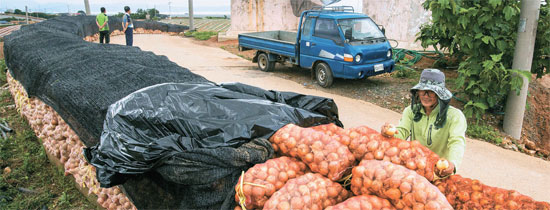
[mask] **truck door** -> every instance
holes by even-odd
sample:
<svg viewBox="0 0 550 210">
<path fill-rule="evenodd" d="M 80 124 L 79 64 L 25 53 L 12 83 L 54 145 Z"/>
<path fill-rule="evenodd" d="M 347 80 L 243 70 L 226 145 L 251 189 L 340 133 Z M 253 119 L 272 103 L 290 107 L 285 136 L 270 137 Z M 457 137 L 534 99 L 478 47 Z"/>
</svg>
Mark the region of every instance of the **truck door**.
<svg viewBox="0 0 550 210">
<path fill-rule="evenodd" d="M 311 59 L 305 59 L 306 60 L 321 60 L 327 63 L 330 67 L 335 77 L 337 77 L 342 74 L 344 55 L 344 43 L 342 38 L 341 38 L 339 30 L 334 19 L 317 18 L 314 24 L 314 30 L 309 40 L 303 40 L 304 44 L 301 49 L 308 49 L 303 51 L 305 55 L 303 56 Z"/>
<path fill-rule="evenodd" d="M 303 24 L 302 28 L 300 44 L 300 50 L 299 54 L 300 58 L 300 63 L 299 65 L 304 68 L 311 68 L 313 63 L 315 60 L 315 58 L 311 56 L 311 50 L 310 46 L 311 42 L 311 37 L 314 25 L 313 24 L 315 18 L 313 17 L 307 17 Z"/>
</svg>

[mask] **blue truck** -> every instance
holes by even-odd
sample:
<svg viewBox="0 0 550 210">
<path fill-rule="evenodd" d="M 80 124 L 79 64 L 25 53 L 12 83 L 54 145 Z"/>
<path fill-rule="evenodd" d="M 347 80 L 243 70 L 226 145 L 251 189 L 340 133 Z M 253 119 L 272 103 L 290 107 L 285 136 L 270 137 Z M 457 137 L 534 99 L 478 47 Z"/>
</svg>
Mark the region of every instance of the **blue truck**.
<svg viewBox="0 0 550 210">
<path fill-rule="evenodd" d="M 379 27 L 370 17 L 364 14 L 354 12 L 353 7 L 347 6 L 325 7 L 302 12 L 299 23 L 298 32 L 280 31 L 269 31 L 238 34 L 239 50 L 257 50 L 252 62 L 257 62 L 260 70 L 265 71 L 272 71 L 276 63 L 287 63 L 311 70 L 312 75 L 320 86 L 329 87 L 333 82 L 334 78 L 357 79 L 393 71 L 395 63 L 392 57 L 392 47 L 385 36 L 384 29 Z"/>
</svg>

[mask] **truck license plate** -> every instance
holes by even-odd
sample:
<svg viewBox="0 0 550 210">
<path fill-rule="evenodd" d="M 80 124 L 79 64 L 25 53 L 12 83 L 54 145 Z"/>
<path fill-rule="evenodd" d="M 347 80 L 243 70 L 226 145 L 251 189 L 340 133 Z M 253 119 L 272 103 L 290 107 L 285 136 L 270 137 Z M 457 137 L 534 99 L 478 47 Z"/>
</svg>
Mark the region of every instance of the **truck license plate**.
<svg viewBox="0 0 550 210">
<path fill-rule="evenodd" d="M 376 64 L 378 65 L 374 65 L 374 68 L 375 72 L 382 71 L 384 70 L 384 65 L 382 64 Z"/>
</svg>

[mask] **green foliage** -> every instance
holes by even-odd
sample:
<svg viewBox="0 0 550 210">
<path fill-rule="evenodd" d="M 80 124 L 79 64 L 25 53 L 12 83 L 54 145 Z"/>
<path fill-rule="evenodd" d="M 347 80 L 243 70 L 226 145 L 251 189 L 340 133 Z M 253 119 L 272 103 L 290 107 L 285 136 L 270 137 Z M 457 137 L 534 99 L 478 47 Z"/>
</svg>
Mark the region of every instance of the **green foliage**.
<svg viewBox="0 0 550 210">
<path fill-rule="evenodd" d="M 392 73 L 392 77 L 399 78 L 418 78 L 419 76 L 419 71 L 418 73 L 415 69 L 411 68 L 401 65 L 397 64 L 395 67 L 395 70 L 393 74 Z"/>
<path fill-rule="evenodd" d="M 186 36 L 191 37 L 195 37 L 196 39 L 203 40 L 207 40 L 211 38 L 212 36 L 217 35 L 217 32 L 211 31 L 187 31 L 183 34 Z"/>
<path fill-rule="evenodd" d="M 204 18 L 208 19 L 228 19 L 227 15 L 222 16 L 224 17 L 218 16 L 208 16 Z"/>
<path fill-rule="evenodd" d="M 497 131 L 491 126 L 478 123 L 470 123 L 468 126 L 466 133 L 470 137 L 482 139 L 486 141 L 498 144 L 502 143 L 502 138 L 499 132 Z"/>
<path fill-rule="evenodd" d="M 535 44 L 534 57 L 532 65 L 532 72 L 537 74 L 538 79 L 543 76 L 541 75 L 550 73 L 550 1 L 546 0 L 546 6 L 541 6 L 540 10 L 540 14 L 537 28 L 537 32 Z"/>
<path fill-rule="evenodd" d="M 129 16 L 133 19 L 146 19 L 146 15 L 149 14 L 151 19 L 154 19 L 160 15 L 159 11 L 155 9 L 150 9 L 146 10 L 142 9 L 137 9 L 134 13 L 133 11 L 135 10 L 131 10 L 132 12 Z M 114 16 L 121 17 L 125 14 L 125 13 L 120 12 Z"/>
<path fill-rule="evenodd" d="M 0 21 L 6 21 L 8 22 L 13 21 L 22 20 L 24 19 L 20 19 L 13 17 L 7 17 L 9 18 L 4 18 L 0 19 Z"/>
<path fill-rule="evenodd" d="M 4 59 L 0 59 L 0 72 L 3 72 L 1 73 L 0 74 L 0 83 L 3 84 L 7 83 L 7 79 L 6 76 L 5 71 L 7 67 L 6 66 L 5 61 Z"/>
<path fill-rule="evenodd" d="M 488 110 L 495 110 L 502 111 L 507 94 L 511 91 L 519 91 L 523 80 L 515 75 L 523 75 L 531 79 L 529 72 L 524 72 L 512 69 L 512 64 L 520 12 L 520 1 L 500 0 L 426 0 L 423 4 L 424 8 L 432 11 L 432 22 L 422 26 L 417 38 L 421 42 L 423 47 L 433 46 L 437 50 L 441 49 L 449 51 L 451 57 L 461 58 L 458 70 L 459 74 L 455 85 L 463 90 L 468 100 L 464 107 L 464 112 L 467 117 L 479 119 Z M 546 4 L 541 7 L 532 71 L 541 77 L 546 66 L 546 74 L 550 65 L 549 55 L 550 55 L 550 5 Z"/>
<path fill-rule="evenodd" d="M 28 14 L 30 15 L 28 16 L 43 18 L 47 19 L 55 17 L 57 17 L 57 15 L 53 14 L 48 14 L 40 12 L 33 12 Z M 15 9 L 13 13 L 13 14 L 26 15 L 25 12 L 19 9 Z"/>
</svg>

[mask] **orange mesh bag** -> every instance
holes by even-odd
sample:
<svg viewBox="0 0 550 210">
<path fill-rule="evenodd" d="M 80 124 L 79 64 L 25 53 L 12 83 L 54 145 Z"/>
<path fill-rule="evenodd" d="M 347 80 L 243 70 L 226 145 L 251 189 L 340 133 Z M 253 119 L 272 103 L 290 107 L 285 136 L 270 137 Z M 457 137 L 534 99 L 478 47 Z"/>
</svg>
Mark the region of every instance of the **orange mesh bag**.
<svg viewBox="0 0 550 210">
<path fill-rule="evenodd" d="M 479 180 L 474 180 L 457 175 L 451 175 L 450 177 L 435 181 L 435 184 L 442 193 L 445 194 L 447 199 L 452 206 L 456 209 L 523 209 L 550 210 L 550 203 L 535 201 L 530 197 L 513 190 L 507 190 L 482 184 Z"/>
<path fill-rule="evenodd" d="M 324 210 L 393 210 L 395 209 L 387 199 L 383 199 L 373 195 L 361 195 L 359 196 L 355 196 L 350 198 L 345 201 L 338 204 L 334 206 L 330 206 Z"/>
<path fill-rule="evenodd" d="M 264 206 L 264 209 L 271 210 L 288 210 L 292 209 L 313 210 L 321 210 L 329 206 L 342 202 L 351 194 L 340 185 L 319 174 L 307 173 L 306 174 L 294 179 L 289 180 L 280 190 L 274 193 Z"/>
<path fill-rule="evenodd" d="M 349 171 L 355 162 L 355 159 L 347 146 L 334 139 L 329 135 L 311 128 L 303 128 L 293 124 L 289 124 L 278 130 L 270 139 L 269 139 L 275 151 L 283 155 L 298 158 L 308 166 L 312 172 L 315 172 L 325 176 L 334 181 L 341 179 L 345 173 Z"/>
<path fill-rule="evenodd" d="M 419 175 L 423 176 L 430 181 L 433 181 L 435 177 L 434 172 L 434 167 L 438 160 L 440 159 L 438 155 L 426 147 L 422 145 L 417 141 L 407 141 L 396 138 L 389 138 L 385 137 L 380 133 L 366 126 L 359 126 L 361 127 L 351 128 L 350 135 L 354 136 L 350 138 L 349 148 L 357 160 L 383 160 L 391 162 L 395 164 L 404 166 L 411 170 L 416 171 Z"/>
<path fill-rule="evenodd" d="M 283 156 L 281 157 L 268 160 L 264 163 L 255 165 L 240 177 L 235 189 L 236 192 L 235 197 L 235 201 L 247 209 L 262 208 L 267 200 L 273 195 L 273 193 L 283 187 L 288 180 L 304 174 L 308 170 L 305 164 L 293 158 Z"/>
<path fill-rule="evenodd" d="M 402 166 L 385 161 L 371 160 L 362 160 L 358 166 L 354 167 L 352 171 L 351 190 L 355 195 L 372 194 L 388 199 L 393 205 L 397 209 L 452 209 L 452 207 L 441 192 L 425 178 L 417 173 Z"/>
</svg>

